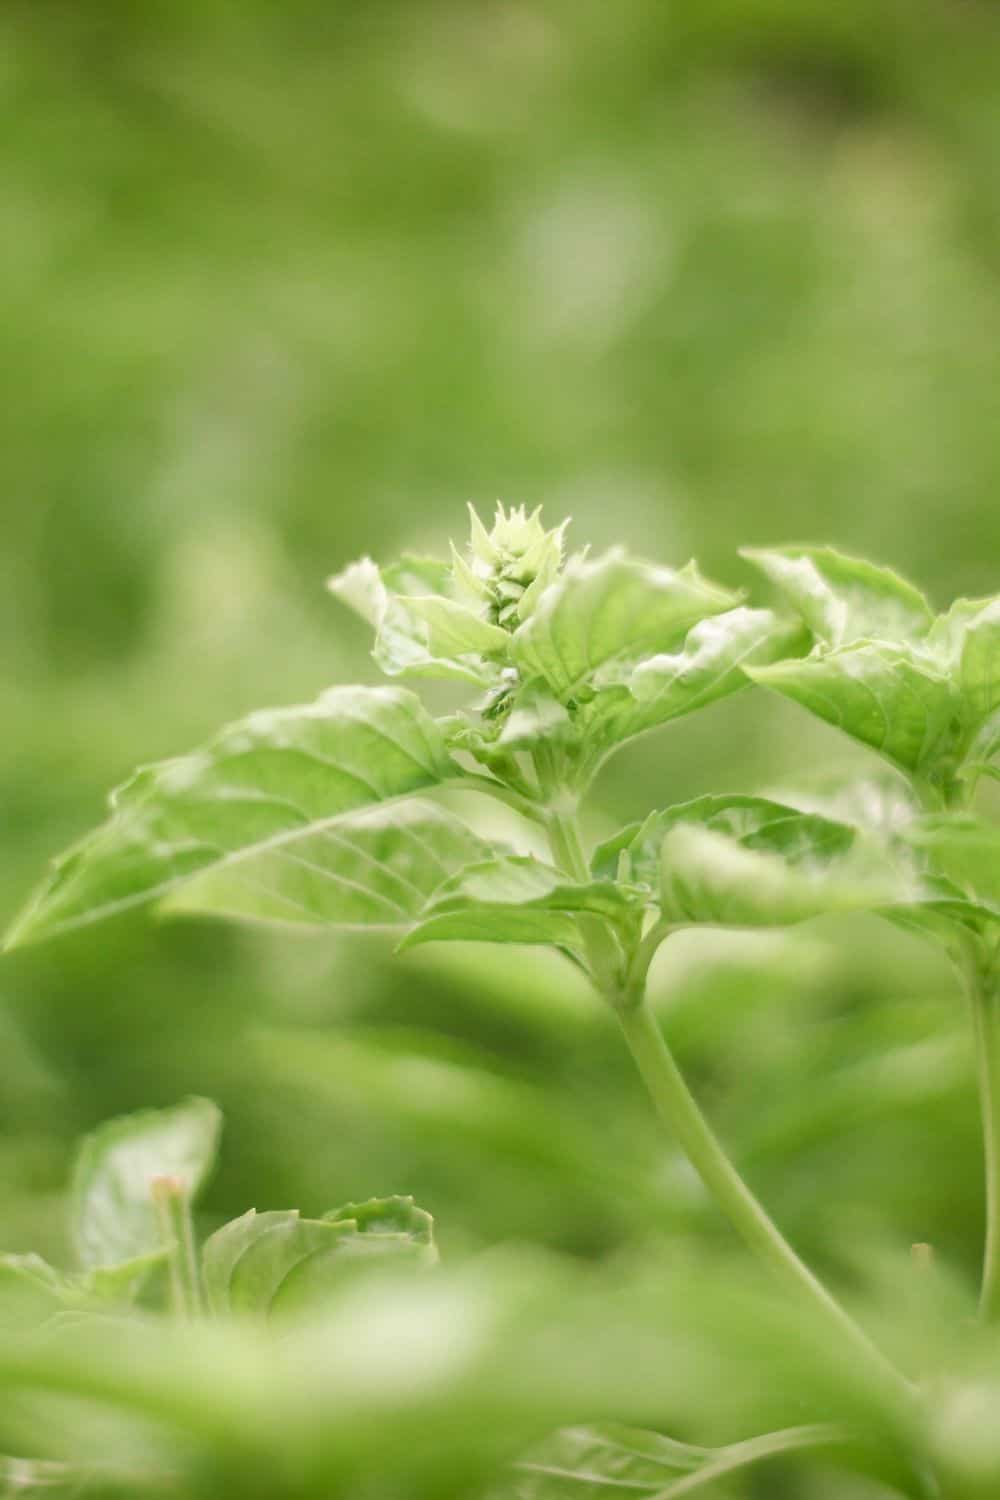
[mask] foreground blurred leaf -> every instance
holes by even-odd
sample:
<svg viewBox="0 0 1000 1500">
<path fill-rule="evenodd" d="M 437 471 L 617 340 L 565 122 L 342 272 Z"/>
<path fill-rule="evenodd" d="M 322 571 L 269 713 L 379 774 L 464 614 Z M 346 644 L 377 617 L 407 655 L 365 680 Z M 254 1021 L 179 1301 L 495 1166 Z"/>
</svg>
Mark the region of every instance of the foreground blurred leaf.
<svg viewBox="0 0 1000 1500">
<path fill-rule="evenodd" d="M 285 851 L 348 812 L 429 787 L 456 772 L 437 727 L 413 694 L 403 689 L 346 687 L 331 690 L 308 706 L 258 712 L 221 732 L 203 751 L 142 769 L 113 796 L 111 819 L 57 861 L 53 873 L 7 938 L 9 946 L 47 936 L 114 913 L 165 893 L 191 876 L 224 867 L 264 851 Z"/>
<path fill-rule="evenodd" d="M 403 939 L 402 949 L 430 941 L 458 940 L 556 945 L 573 950 L 580 948 L 579 916 L 595 915 L 621 921 L 635 909 L 638 895 L 605 879 L 585 884 L 573 884 L 552 867 L 530 856 L 505 856 L 472 865 L 441 887 L 418 925 Z"/>
<path fill-rule="evenodd" d="M 571 699 L 597 668 L 618 657 L 638 658 L 670 648 L 696 621 L 731 608 L 737 602 L 735 596 L 703 579 L 691 565 L 679 572 L 630 560 L 617 548 L 593 563 L 577 557 L 569 562 L 561 578 L 542 593 L 534 613 L 512 636 L 512 657 L 525 678 L 543 678 L 562 702 Z"/>
<path fill-rule="evenodd" d="M 194 1098 L 171 1109 L 145 1112 L 106 1122 L 83 1141 L 75 1169 L 72 1188 L 73 1233 L 78 1253 L 85 1267 L 113 1267 L 113 1274 L 129 1272 L 126 1263 L 162 1249 L 162 1234 L 151 1191 L 153 1180 L 163 1177 L 178 1178 L 189 1200 L 196 1196 L 214 1164 L 221 1127 L 221 1114 L 209 1100 Z"/>
<path fill-rule="evenodd" d="M 244 1313 L 265 1316 L 303 1311 L 335 1287 L 351 1264 L 404 1259 L 423 1266 L 436 1263 L 431 1217 L 414 1206 L 412 1198 L 397 1197 L 347 1205 L 317 1220 L 303 1219 L 297 1211 L 249 1212 L 218 1230 L 203 1247 L 203 1267 L 209 1306 L 215 1314 Z"/>
<path fill-rule="evenodd" d="M 742 554 L 782 590 L 816 637 L 827 646 L 836 647 L 865 638 L 899 641 L 915 640 L 925 635 L 932 622 L 932 611 L 922 593 L 892 570 L 842 554 L 829 547 L 791 546 L 774 549 L 742 549 Z"/>
<path fill-rule="evenodd" d="M 718 1449 L 698 1448 L 648 1431 L 612 1426 L 565 1428 L 517 1465 L 518 1474 L 507 1489 L 497 1491 L 497 1500 L 506 1493 L 514 1500 L 584 1500 L 588 1496 L 609 1497 L 624 1490 L 648 1500 L 672 1500 L 713 1486 L 719 1479 L 774 1456 L 843 1443 L 846 1434 L 840 1429 L 820 1425 L 787 1429 Z"/>
<path fill-rule="evenodd" d="M 436 805 L 415 799 L 348 815 L 297 838 L 292 846 L 272 847 L 231 864 L 220 864 L 184 883 L 164 901 L 164 910 L 213 913 L 311 926 L 400 927 L 416 918 L 436 890 L 459 868 L 486 857 L 490 848 L 457 817 Z"/>
</svg>

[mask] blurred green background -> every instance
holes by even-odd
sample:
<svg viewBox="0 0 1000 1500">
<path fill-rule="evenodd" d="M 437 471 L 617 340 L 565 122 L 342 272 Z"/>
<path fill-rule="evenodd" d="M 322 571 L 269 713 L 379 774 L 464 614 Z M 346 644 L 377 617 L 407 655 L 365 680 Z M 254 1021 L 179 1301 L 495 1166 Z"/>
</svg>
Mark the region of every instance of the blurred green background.
<svg viewBox="0 0 1000 1500">
<path fill-rule="evenodd" d="M 337 680 L 375 681 L 364 630 L 323 592 L 324 577 L 362 552 L 436 551 L 465 534 L 465 500 L 543 503 L 550 524 L 571 513 L 574 544 L 624 542 L 637 552 L 750 586 L 738 545 L 815 539 L 896 564 L 941 603 L 999 586 L 1000 182 L 1000 14 L 975 0 L 708 0 L 690 5 L 653 0 L 368 0 L 363 4 L 162 0 L 136 6 L 7 0 L 0 15 L 0 380 L 5 497 L 0 582 L 4 733 L 0 739 L 0 918 L 11 917 L 50 856 L 100 819 L 105 792 L 140 762 L 182 751 L 252 707 L 307 698 Z M 435 1213 L 446 1258 L 506 1240 L 546 1243 L 587 1258 L 684 1232 L 726 1247 L 729 1234 L 651 1119 L 613 1029 L 567 967 L 525 951 L 467 949 L 394 961 L 383 938 L 299 939 L 135 916 L 0 964 L 0 1245 L 64 1256 L 62 1198 L 74 1136 L 110 1114 L 199 1092 L 218 1099 L 230 1123 L 205 1218 L 294 1204 L 313 1212 L 370 1193 L 410 1192 Z M 859 1246 L 930 1241 L 971 1280 L 981 1233 L 980 1149 L 965 1018 L 951 977 L 929 950 L 872 922 L 829 922 L 777 937 L 675 939 L 654 970 L 656 1006 L 711 1116 L 789 1236 L 841 1282 L 855 1277 Z M 789 786 L 866 759 L 790 706 L 747 693 L 628 749 L 604 772 L 590 813 L 592 833 L 703 790 Z"/>
</svg>

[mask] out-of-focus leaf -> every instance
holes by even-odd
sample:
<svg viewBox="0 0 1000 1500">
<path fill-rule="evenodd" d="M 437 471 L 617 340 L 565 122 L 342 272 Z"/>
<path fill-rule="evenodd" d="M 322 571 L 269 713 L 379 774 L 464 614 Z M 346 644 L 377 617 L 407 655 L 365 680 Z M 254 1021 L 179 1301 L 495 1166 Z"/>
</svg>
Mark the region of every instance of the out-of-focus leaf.
<svg viewBox="0 0 1000 1500">
<path fill-rule="evenodd" d="M 967 752 L 962 769 L 962 776 L 974 778 L 984 774 L 1000 780 L 1000 710 L 990 715 L 975 736 Z"/>
<path fill-rule="evenodd" d="M 748 685 L 744 666 L 763 664 L 788 655 L 803 632 L 797 626 L 791 627 L 769 611 L 741 607 L 701 620 L 690 629 L 679 652 L 657 654 L 637 664 L 613 665 L 607 673 L 598 674 L 596 697 L 579 709 L 578 721 L 589 759 L 596 762 L 626 739 L 703 707 Z"/>
<path fill-rule="evenodd" d="M 961 703 L 957 689 L 928 653 L 907 646 L 867 640 L 802 659 L 746 668 L 748 676 L 798 703 L 822 719 L 884 755 L 890 761 L 909 774 L 920 773 L 926 768 L 953 768 L 958 755 Z"/>
<path fill-rule="evenodd" d="M 693 566 L 678 571 L 630 560 L 617 548 L 595 562 L 579 558 L 569 561 L 562 576 L 542 593 L 532 616 L 516 630 L 512 639 L 512 658 L 525 678 L 544 678 L 560 701 L 570 701 L 597 668 L 619 657 L 636 659 L 671 648 L 696 621 L 732 608 L 738 601 L 734 595 L 704 580 Z"/>
<path fill-rule="evenodd" d="M 450 575 L 449 565 L 432 560 L 406 558 L 382 570 L 370 559 L 365 557 L 328 581 L 329 590 L 375 629 L 374 660 L 387 675 L 452 678 L 482 685 L 494 679 L 497 669 L 483 660 L 483 653 L 507 654 L 508 634 L 447 594 Z"/>
<path fill-rule="evenodd" d="M 822 643 L 835 648 L 866 637 L 893 642 L 918 640 L 925 635 L 933 619 L 930 606 L 919 590 L 888 568 L 843 555 L 830 547 L 791 546 L 774 549 L 742 549 L 742 555 L 763 571 L 770 580 L 780 588 L 814 634 Z"/>
<path fill-rule="evenodd" d="M 1000 596 L 987 602 L 969 622 L 964 633 L 961 658 L 960 679 L 970 718 L 982 722 L 1000 706 Z"/>
<path fill-rule="evenodd" d="M 115 1265 L 95 1266 L 83 1272 L 64 1272 L 55 1269 L 37 1255 L 0 1255 L 0 1327 L 32 1327 L 63 1311 L 106 1311 L 131 1304 L 152 1271 L 166 1260 L 167 1250 L 161 1249 Z"/>
<path fill-rule="evenodd" d="M 164 901 L 164 910 L 205 912 L 318 927 L 399 927 L 414 920 L 440 885 L 461 867 L 488 855 L 490 847 L 453 814 L 436 805 L 415 799 L 348 815 L 294 841 L 269 848 L 229 865 L 219 865 L 185 883 Z"/>
<path fill-rule="evenodd" d="M 897 892 L 888 868 L 858 850 L 857 829 L 763 799 L 745 796 L 705 797 L 649 816 L 644 823 L 630 826 L 595 851 L 594 870 L 605 875 L 612 869 L 659 890 L 662 915 L 670 923 L 706 922 L 734 926 L 785 925 L 828 911 L 870 907 L 892 899 Z"/>
<path fill-rule="evenodd" d="M 55 934 L 163 895 L 186 879 L 268 851 L 290 847 L 346 813 L 431 786 L 456 772 L 437 727 L 412 693 L 399 688 L 334 688 L 308 706 L 258 712 L 221 732 L 203 751 L 142 769 L 113 796 L 111 818 L 56 862 L 53 873 L 8 936 L 8 946 Z"/>
<path fill-rule="evenodd" d="M 497 1491 L 497 1500 L 506 1493 L 518 1500 L 574 1500 L 578 1497 L 628 1491 L 640 1496 L 657 1495 L 672 1478 L 697 1471 L 710 1459 L 713 1450 L 683 1443 L 655 1433 L 612 1424 L 566 1428 L 552 1435 L 518 1463 L 509 1485 Z"/>
<path fill-rule="evenodd" d="M 579 885 L 569 881 L 554 868 L 534 858 L 524 856 L 501 856 L 466 868 L 440 889 L 417 926 L 403 939 L 402 948 L 426 942 L 448 940 L 548 944 L 575 950 L 581 946 L 578 916 L 596 915 L 620 922 L 636 909 L 638 894 L 603 879 Z"/>
<path fill-rule="evenodd" d="M 517 1466 L 517 1475 L 509 1488 L 496 1493 L 496 1500 L 509 1493 L 513 1500 L 584 1500 L 587 1496 L 608 1497 L 626 1492 L 652 1500 L 672 1500 L 707 1489 L 726 1476 L 782 1454 L 843 1444 L 846 1431 L 832 1426 L 813 1425 L 782 1430 L 717 1449 L 707 1449 L 681 1443 L 651 1432 L 610 1425 L 566 1429 L 556 1434 Z"/>
<path fill-rule="evenodd" d="M 956 885 L 955 898 L 989 910 L 1000 922 L 1000 828 L 973 816 L 946 815 L 925 818 L 916 823 L 910 833 L 911 840 L 917 848 L 926 851 L 941 874 Z"/>
<path fill-rule="evenodd" d="M 317 1220 L 302 1218 L 296 1210 L 259 1213 L 253 1210 L 219 1229 L 203 1246 L 203 1266 L 208 1303 L 215 1314 L 236 1313 L 262 1316 L 299 1311 L 332 1290 L 351 1263 L 389 1257 L 428 1266 L 436 1262 L 432 1219 L 408 1198 L 398 1197 L 347 1205 Z"/>
<path fill-rule="evenodd" d="M 75 1244 L 82 1263 L 88 1267 L 112 1267 L 114 1275 L 130 1273 L 125 1263 L 159 1252 L 162 1247 L 162 1235 L 151 1190 L 154 1179 L 165 1177 L 178 1178 L 188 1196 L 194 1199 L 214 1164 L 221 1126 L 221 1114 L 209 1100 L 194 1098 L 170 1109 L 144 1112 L 109 1121 L 85 1138 L 78 1157 L 72 1184 L 72 1219 Z"/>
<path fill-rule="evenodd" d="M 0 1255 L 0 1329 L 34 1326 L 62 1309 L 66 1304 L 64 1277 L 40 1257 L 34 1254 L 21 1255 Z"/>
</svg>

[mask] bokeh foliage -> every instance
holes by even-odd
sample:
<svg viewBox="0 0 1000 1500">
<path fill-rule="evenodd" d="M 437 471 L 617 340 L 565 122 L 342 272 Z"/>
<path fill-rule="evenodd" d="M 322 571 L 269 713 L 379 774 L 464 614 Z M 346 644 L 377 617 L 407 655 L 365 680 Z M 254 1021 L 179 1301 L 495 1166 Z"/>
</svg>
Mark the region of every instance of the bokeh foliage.
<svg viewBox="0 0 1000 1500">
<path fill-rule="evenodd" d="M 97 821 L 104 792 L 139 762 L 181 750 L 258 703 L 305 699 L 336 680 L 374 681 L 365 634 L 324 595 L 323 577 L 365 550 L 382 559 L 465 532 L 465 499 L 544 502 L 550 523 L 571 512 L 574 537 L 682 563 L 690 554 L 734 587 L 753 583 L 735 547 L 811 538 L 892 562 L 943 602 L 998 587 L 1000 445 L 993 410 L 1000 376 L 998 18 L 989 4 L 721 0 L 664 6 L 659 0 L 237 5 L 215 0 L 129 6 L 10 1 L 0 18 L 5 129 L 0 140 L 4 539 L 0 560 L 2 916 L 11 915 L 50 854 Z M 220 1100 L 229 1121 L 221 1171 L 204 1203 L 207 1225 L 240 1211 L 411 1191 L 436 1214 L 444 1258 L 514 1239 L 593 1258 L 685 1232 L 737 1253 L 688 1172 L 661 1142 L 607 1019 L 567 972 L 537 957 L 423 952 L 393 962 L 382 939 L 295 941 L 190 922 L 154 927 L 142 915 L 5 960 L 0 975 L 0 1240 L 59 1257 L 69 1143 L 102 1117 L 198 1092 Z M 671 1037 L 726 1141 L 795 1243 L 848 1286 L 862 1245 L 926 1240 L 971 1279 L 981 1234 L 980 1158 L 965 1017 L 950 974 L 916 942 L 864 920 L 828 920 L 786 937 L 684 939 L 668 946 L 653 981 Z M 865 759 L 790 706 L 750 693 L 628 749 L 599 781 L 592 833 L 708 790 L 795 786 Z"/>
</svg>

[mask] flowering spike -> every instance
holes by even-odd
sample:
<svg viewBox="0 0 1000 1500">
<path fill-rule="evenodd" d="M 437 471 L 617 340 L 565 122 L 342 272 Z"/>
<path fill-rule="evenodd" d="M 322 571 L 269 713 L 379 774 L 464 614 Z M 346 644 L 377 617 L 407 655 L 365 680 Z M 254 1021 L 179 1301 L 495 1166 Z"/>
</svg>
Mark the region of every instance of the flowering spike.
<svg viewBox="0 0 1000 1500">
<path fill-rule="evenodd" d="M 512 632 L 531 613 L 539 595 L 557 576 L 563 561 L 563 536 L 568 520 L 552 531 L 546 531 L 541 520 L 541 507 L 537 507 L 529 516 L 523 504 L 506 510 L 498 503 L 491 531 L 487 533 L 474 508 L 470 505 L 470 537 L 468 562 L 452 547 L 452 579 L 456 594 L 476 600 L 490 621 Z"/>
</svg>

